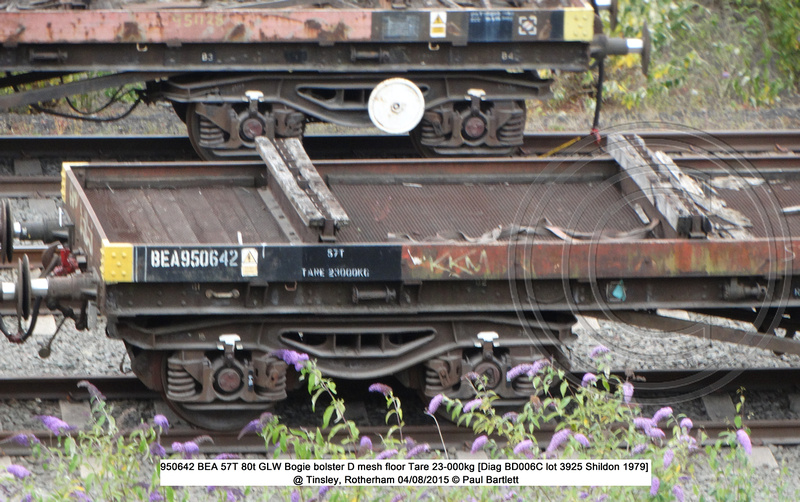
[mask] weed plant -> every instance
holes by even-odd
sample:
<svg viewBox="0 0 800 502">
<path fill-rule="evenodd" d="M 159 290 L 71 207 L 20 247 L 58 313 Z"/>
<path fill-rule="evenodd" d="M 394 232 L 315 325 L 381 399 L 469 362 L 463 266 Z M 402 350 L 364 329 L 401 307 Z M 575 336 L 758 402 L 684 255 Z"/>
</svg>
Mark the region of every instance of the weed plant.
<svg viewBox="0 0 800 502">
<path fill-rule="evenodd" d="M 93 422 L 89 430 L 78 430 L 54 416 L 38 417 L 57 439 L 56 446 L 47 447 L 31 434 L 20 434 L 5 441 L 32 447 L 33 456 L 8 467 L 0 483 L 1 498 L 16 501 L 192 501 L 201 500 L 382 501 L 419 500 L 472 501 L 528 500 L 659 501 L 692 499 L 734 501 L 798 499 L 785 493 L 785 485 L 766 487 L 763 480 L 754 479 L 754 469 L 749 460 L 751 445 L 746 426 L 741 422 L 742 396 L 734 429 L 711 441 L 688 417 L 675 415 L 669 406 L 649 417 L 632 401 L 636 392 L 633 383 L 621 380 L 609 372 L 607 349 L 601 346 L 590 353 L 598 371 L 585 374 L 580 386 L 570 385 L 563 370 L 553 367 L 547 359 L 511 368 L 507 378 L 531 380 L 535 393 L 519 411 L 500 413 L 495 406 L 499 396 L 486 386 L 484 378 L 472 373 L 463 376 L 464 384 L 474 387 L 475 397 L 465 402 L 441 394 L 432 398 L 425 412 L 433 421 L 443 414 L 476 434 L 470 451 L 484 453 L 491 458 L 650 459 L 654 470 L 650 488 L 598 487 L 536 487 L 490 486 L 382 488 L 378 487 L 323 487 L 277 488 L 218 487 L 179 489 L 159 486 L 159 459 L 169 455 L 163 443 L 170 424 L 162 414 L 123 434 L 101 392 L 87 381 L 80 384 L 90 390 Z M 386 403 L 385 421 L 390 427 L 377 445 L 345 416 L 345 402 L 337 396 L 336 383 L 322 375 L 314 360 L 291 350 L 275 353 L 295 368 L 306 385 L 314 410 L 323 403 L 322 428 L 291 427 L 269 412 L 247 424 L 239 435 L 257 434 L 263 438 L 266 456 L 288 456 L 299 459 L 368 459 L 441 458 L 448 454 L 404 435 L 403 406 L 391 387 L 379 382 L 368 389 L 384 396 Z M 201 436 L 192 441 L 171 443 L 169 458 L 188 458 L 200 455 L 200 444 L 212 439 Z M 556 431 L 548 442 L 539 444 L 535 434 L 546 424 L 555 425 Z M 695 478 L 702 464 L 706 472 L 702 488 Z M 216 458 L 238 458 L 224 453 Z"/>
</svg>

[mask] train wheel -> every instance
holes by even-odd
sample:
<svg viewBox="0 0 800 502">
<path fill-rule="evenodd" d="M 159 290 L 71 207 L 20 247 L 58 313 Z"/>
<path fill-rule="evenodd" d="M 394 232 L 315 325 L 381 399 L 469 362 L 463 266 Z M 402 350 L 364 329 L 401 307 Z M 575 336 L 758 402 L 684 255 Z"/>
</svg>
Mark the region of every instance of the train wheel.
<svg viewBox="0 0 800 502">
<path fill-rule="evenodd" d="M 191 103 L 186 106 L 185 121 L 188 134 L 191 144 L 202 160 L 215 161 L 225 160 L 226 155 L 221 155 L 221 147 L 231 138 L 230 131 L 224 129 L 210 120 L 206 117 L 198 113 L 198 106 L 206 106 L 198 103 Z M 247 148 L 245 153 L 251 156 L 256 156 L 252 148 Z"/>
<path fill-rule="evenodd" d="M 271 410 L 274 403 L 249 403 L 231 402 L 193 403 L 176 401 L 167 394 L 167 379 L 169 370 L 168 361 L 170 353 L 165 351 L 146 351 L 146 354 L 140 354 L 136 356 L 137 363 L 133 363 L 135 373 L 150 387 L 160 392 L 163 400 L 178 416 L 187 422 L 199 428 L 218 431 L 232 431 L 239 430 L 252 420 L 259 417 L 261 413 Z M 171 388 L 175 389 L 175 376 L 179 379 L 181 375 L 172 374 Z M 188 375 L 185 384 L 189 386 L 195 386 Z"/>
</svg>

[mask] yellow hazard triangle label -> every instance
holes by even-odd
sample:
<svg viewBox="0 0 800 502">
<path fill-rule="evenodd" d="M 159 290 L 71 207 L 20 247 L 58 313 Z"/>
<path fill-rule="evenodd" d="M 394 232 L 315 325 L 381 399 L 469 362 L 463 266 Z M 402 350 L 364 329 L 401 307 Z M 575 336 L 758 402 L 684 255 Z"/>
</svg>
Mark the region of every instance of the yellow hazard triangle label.
<svg viewBox="0 0 800 502">
<path fill-rule="evenodd" d="M 447 12 L 441 11 L 435 11 L 430 13 L 430 38 L 446 38 L 447 18 Z"/>
<path fill-rule="evenodd" d="M 241 275 L 244 277 L 251 277 L 258 276 L 258 253 L 256 248 L 242 248 Z"/>
</svg>

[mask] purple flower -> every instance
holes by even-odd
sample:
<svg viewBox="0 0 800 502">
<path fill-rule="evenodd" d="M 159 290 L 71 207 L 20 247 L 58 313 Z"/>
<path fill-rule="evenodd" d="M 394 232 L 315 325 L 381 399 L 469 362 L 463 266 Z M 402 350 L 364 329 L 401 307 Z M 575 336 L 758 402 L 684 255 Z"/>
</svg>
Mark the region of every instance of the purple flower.
<svg viewBox="0 0 800 502">
<path fill-rule="evenodd" d="M 291 494 L 291 502 L 300 502 L 301 498 L 300 494 L 298 490 L 294 490 Z"/>
<path fill-rule="evenodd" d="M 413 458 L 421 453 L 430 451 L 430 447 L 427 443 L 418 445 L 413 448 L 407 453 L 406 458 Z"/>
<path fill-rule="evenodd" d="M 651 482 L 650 495 L 654 497 L 657 493 L 659 489 L 660 485 L 660 481 L 658 477 L 654 476 L 653 475 Z"/>
<path fill-rule="evenodd" d="M 188 441 L 183 444 L 183 453 L 186 458 L 191 458 L 195 455 L 199 453 L 199 447 L 194 441 Z"/>
<path fill-rule="evenodd" d="M 160 427 L 162 431 L 168 430 L 170 427 L 169 421 L 168 421 L 167 417 L 161 414 L 156 414 L 153 418 L 154 425 Z"/>
<path fill-rule="evenodd" d="M 480 377 L 480 375 L 473 371 L 471 371 L 462 376 L 462 380 L 477 381 Z"/>
<path fill-rule="evenodd" d="M 244 499 L 244 492 L 237 488 L 227 488 L 226 491 L 226 502 L 236 502 L 240 500 Z"/>
<path fill-rule="evenodd" d="M 405 499 L 404 495 L 398 494 L 399 495 L 395 495 L 391 500 L 391 502 L 399 502 Z"/>
<path fill-rule="evenodd" d="M 672 415 L 673 411 L 671 407 L 665 407 L 658 410 L 653 416 L 652 420 L 654 425 L 656 425 L 663 420 Z"/>
<path fill-rule="evenodd" d="M 331 487 L 330 485 L 324 485 L 319 488 L 318 495 L 321 500 L 326 494 L 327 494 Z"/>
<path fill-rule="evenodd" d="M 632 420 L 635 428 L 643 430 L 646 433 L 655 425 L 651 419 L 644 417 L 637 417 Z"/>
<path fill-rule="evenodd" d="M 488 437 L 486 435 L 482 435 L 478 437 L 474 440 L 474 441 L 471 448 L 471 453 L 475 453 L 480 450 L 485 446 L 488 441 Z"/>
<path fill-rule="evenodd" d="M 304 365 L 305 361 L 309 361 L 309 356 L 304 353 L 299 353 L 295 351 L 286 349 L 279 349 L 271 354 L 281 359 L 288 365 L 293 365 L 296 371 L 301 371 Z"/>
<path fill-rule="evenodd" d="M 226 453 L 222 453 L 217 455 L 213 458 L 216 460 L 229 460 L 238 459 L 241 457 L 237 454 Z"/>
<path fill-rule="evenodd" d="M 579 500 L 583 500 L 587 499 L 590 495 L 589 493 L 584 491 L 579 493 Z"/>
<path fill-rule="evenodd" d="M 435 414 L 442 402 L 445 396 L 442 394 L 438 394 L 432 398 L 428 406 L 427 413 L 433 415 Z"/>
<path fill-rule="evenodd" d="M 684 502 L 684 493 L 682 487 L 679 485 L 675 485 L 672 490 L 672 492 L 676 499 L 680 502 Z"/>
<path fill-rule="evenodd" d="M 374 383 L 368 388 L 369 392 L 375 392 L 380 393 L 388 397 L 393 391 L 390 386 L 380 383 Z"/>
<path fill-rule="evenodd" d="M 746 431 L 739 429 L 736 433 L 736 437 L 739 443 L 742 447 L 747 455 L 752 455 L 752 446 L 750 438 Z"/>
<path fill-rule="evenodd" d="M 506 379 L 508 381 L 512 381 L 517 378 L 524 374 L 528 373 L 534 366 L 533 364 L 521 364 L 514 367 L 507 372 Z"/>
<path fill-rule="evenodd" d="M 251 433 L 261 433 L 266 425 L 270 422 L 273 416 L 270 412 L 263 412 L 258 419 L 251 420 L 250 422 L 243 427 L 238 436 L 238 439 L 240 439 L 244 436 Z"/>
<path fill-rule="evenodd" d="M 586 448 L 588 448 L 591 446 L 589 441 L 587 437 L 585 435 L 578 433 L 577 433 L 573 435 L 573 437 L 580 445 Z"/>
<path fill-rule="evenodd" d="M 595 501 L 596 502 L 604 502 L 608 499 L 608 495 L 606 494 L 602 494 L 602 495 L 598 497 Z"/>
<path fill-rule="evenodd" d="M 534 362 L 533 366 L 528 372 L 528 376 L 532 378 L 534 376 L 547 366 L 550 365 L 550 361 L 547 359 L 541 359 Z"/>
<path fill-rule="evenodd" d="M 626 404 L 629 404 L 632 398 L 634 391 L 634 386 L 629 382 L 625 382 L 622 386 L 623 399 Z"/>
<path fill-rule="evenodd" d="M 78 489 L 76 489 L 69 494 L 69 497 L 72 499 L 78 500 L 82 502 L 92 502 L 92 499 L 85 494 L 82 490 Z"/>
<path fill-rule="evenodd" d="M 88 381 L 86 380 L 82 380 L 77 383 L 78 388 L 86 388 L 92 398 L 102 401 L 105 400 L 105 396 L 99 391 L 99 389 Z"/>
<path fill-rule="evenodd" d="M 635 446 L 632 451 L 632 454 L 637 455 L 635 454 L 640 454 L 646 450 L 647 446 L 647 444 L 643 443 Z"/>
<path fill-rule="evenodd" d="M 155 491 L 149 494 L 149 501 L 152 502 L 163 502 L 165 499 L 159 492 Z"/>
<path fill-rule="evenodd" d="M 647 436 L 651 438 L 652 439 L 663 439 L 665 438 L 665 434 L 662 429 L 654 427 L 646 431 Z"/>
<path fill-rule="evenodd" d="M 527 439 L 522 441 L 514 447 L 513 452 L 515 455 L 519 455 L 530 450 L 533 446 L 533 440 Z"/>
<path fill-rule="evenodd" d="M 722 77 L 722 78 L 726 79 L 730 78 L 731 74 L 727 71 L 723 71 L 721 75 Z"/>
<path fill-rule="evenodd" d="M 464 413 L 469 412 L 476 408 L 480 406 L 482 402 L 482 399 L 478 398 L 467 402 L 464 406 L 463 409 Z"/>
<path fill-rule="evenodd" d="M 68 432 L 74 429 L 74 428 L 64 421 L 56 417 L 47 415 L 41 415 L 37 417 L 43 422 L 43 423 L 54 435 L 59 436 L 64 432 Z"/>
<path fill-rule="evenodd" d="M 164 458 L 167 454 L 166 451 L 162 445 L 158 443 L 152 443 L 149 447 L 150 454 L 156 457 Z M 174 443 L 176 444 L 180 445 L 180 443 Z M 174 444 L 173 445 L 173 451 L 174 449 Z"/>
<path fill-rule="evenodd" d="M 378 455 L 376 457 L 377 460 L 384 460 L 389 458 L 397 454 L 399 452 L 395 449 L 388 449 L 390 450 L 385 450 Z"/>
<path fill-rule="evenodd" d="M 590 384 L 596 383 L 597 379 L 596 375 L 587 372 L 583 377 L 582 380 L 581 385 L 582 387 L 586 387 Z"/>
<path fill-rule="evenodd" d="M 16 464 L 12 464 L 7 467 L 6 471 L 14 476 L 19 479 L 24 479 L 32 473 L 24 467 Z"/>
<path fill-rule="evenodd" d="M 24 495 L 20 502 L 33 502 L 33 498 L 31 494 L 28 494 Z"/>
<path fill-rule="evenodd" d="M 680 427 L 683 428 L 687 429 L 687 431 L 692 429 L 693 427 L 693 423 L 691 419 L 687 417 L 683 418 L 680 422 Z"/>
<path fill-rule="evenodd" d="M 554 434 L 551 439 L 550 443 L 546 449 L 546 453 L 552 453 L 558 449 L 567 439 L 571 433 L 571 429 L 562 429 Z"/>
<path fill-rule="evenodd" d="M 507 420 L 513 423 L 516 423 L 518 418 L 518 413 L 514 412 L 506 412 L 502 417 L 503 420 Z"/>
<path fill-rule="evenodd" d="M 372 450 L 373 446 L 371 439 L 367 436 L 363 436 L 360 441 L 360 447 L 367 450 Z"/>
<path fill-rule="evenodd" d="M 590 353 L 590 357 L 591 359 L 595 359 L 601 355 L 609 352 L 608 348 L 602 345 L 599 345 L 592 349 Z"/>
<path fill-rule="evenodd" d="M 666 470 L 671 464 L 674 458 L 674 453 L 672 449 L 668 449 L 664 452 L 663 459 L 663 466 Z"/>
<path fill-rule="evenodd" d="M 36 436 L 32 434 L 21 433 L 10 437 L 0 442 L 1 443 L 12 442 L 17 444 L 21 446 L 29 447 L 35 444 L 39 444 L 40 440 Z"/>
</svg>

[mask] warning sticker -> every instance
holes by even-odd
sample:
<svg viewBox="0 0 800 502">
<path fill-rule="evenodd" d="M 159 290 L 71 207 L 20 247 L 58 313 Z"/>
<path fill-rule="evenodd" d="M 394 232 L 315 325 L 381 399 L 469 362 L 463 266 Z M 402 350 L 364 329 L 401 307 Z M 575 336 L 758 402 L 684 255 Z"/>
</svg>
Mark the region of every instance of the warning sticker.
<svg viewBox="0 0 800 502">
<path fill-rule="evenodd" d="M 256 248 L 242 248 L 241 276 L 246 277 L 253 277 L 258 276 L 258 253 Z"/>
<path fill-rule="evenodd" d="M 446 38 L 447 16 L 447 12 L 441 11 L 435 11 L 430 13 L 430 38 Z"/>
</svg>

